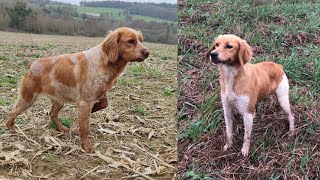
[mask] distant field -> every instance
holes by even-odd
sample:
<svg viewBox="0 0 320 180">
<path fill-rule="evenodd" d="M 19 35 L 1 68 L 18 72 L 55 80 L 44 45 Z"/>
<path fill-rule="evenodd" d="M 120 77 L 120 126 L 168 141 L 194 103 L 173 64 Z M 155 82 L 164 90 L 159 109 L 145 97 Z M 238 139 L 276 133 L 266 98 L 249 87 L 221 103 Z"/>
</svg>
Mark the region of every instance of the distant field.
<svg viewBox="0 0 320 180">
<path fill-rule="evenodd" d="M 108 15 L 108 16 L 113 18 L 114 19 L 120 20 L 125 19 L 125 17 L 123 13 L 126 10 L 115 8 L 109 8 L 91 7 L 84 7 L 76 6 L 77 9 L 79 13 L 88 13 L 101 14 Z M 151 17 L 138 15 L 132 15 L 131 13 L 130 17 L 131 15 L 133 19 L 140 19 L 149 22 L 153 21 L 161 23 L 163 22 L 172 23 L 176 23 L 173 21 L 171 21 L 163 19 Z M 120 15 L 118 14 L 121 13 Z"/>
<path fill-rule="evenodd" d="M 107 14 L 112 16 L 115 19 L 123 19 L 125 18 L 122 13 L 123 13 L 124 10 L 123 9 L 111 8 L 107 8 L 91 7 L 85 7 L 75 6 L 77 9 L 79 13 L 85 13 L 102 14 L 107 15 Z M 118 14 L 121 13 L 121 14 L 119 17 Z"/>
</svg>

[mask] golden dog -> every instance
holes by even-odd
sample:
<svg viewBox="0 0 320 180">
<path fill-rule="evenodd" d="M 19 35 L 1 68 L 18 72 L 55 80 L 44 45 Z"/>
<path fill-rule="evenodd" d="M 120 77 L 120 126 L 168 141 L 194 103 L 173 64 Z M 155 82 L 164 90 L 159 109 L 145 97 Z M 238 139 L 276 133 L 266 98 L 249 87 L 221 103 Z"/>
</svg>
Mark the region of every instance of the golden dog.
<svg viewBox="0 0 320 180">
<path fill-rule="evenodd" d="M 280 105 L 288 116 L 290 131 L 291 136 L 294 132 L 294 117 L 292 112 L 291 112 L 289 100 L 289 87 L 288 80 L 281 65 L 271 62 L 263 62 L 255 64 L 248 63 L 252 58 L 252 52 L 251 48 L 246 41 L 234 35 L 226 34 L 228 35 L 221 35 L 216 38 L 211 48 L 208 50 L 207 55 L 215 66 L 219 66 L 220 73 L 221 97 L 223 106 L 227 140 L 223 150 L 226 150 L 232 146 L 232 140 L 233 132 L 232 128 L 233 118 L 233 109 L 235 109 L 243 116 L 244 126 L 244 141 L 241 151 L 244 156 L 248 156 L 253 121 L 255 110 L 255 106 L 257 102 L 274 92 L 276 93 Z"/>
</svg>

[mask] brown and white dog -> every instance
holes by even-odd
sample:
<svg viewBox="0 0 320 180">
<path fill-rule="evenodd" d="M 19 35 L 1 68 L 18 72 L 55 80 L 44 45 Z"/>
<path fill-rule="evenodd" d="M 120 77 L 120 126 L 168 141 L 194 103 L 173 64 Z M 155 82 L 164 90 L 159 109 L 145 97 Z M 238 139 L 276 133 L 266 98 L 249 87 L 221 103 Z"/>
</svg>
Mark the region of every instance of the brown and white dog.
<svg viewBox="0 0 320 180">
<path fill-rule="evenodd" d="M 243 156 L 247 156 L 249 152 L 250 141 L 253 121 L 255 110 L 255 106 L 257 102 L 274 92 L 275 92 L 281 107 L 288 116 L 290 132 L 291 136 L 294 132 L 294 117 L 292 112 L 291 112 L 289 100 L 289 87 L 288 80 L 281 65 L 273 62 L 263 62 L 255 64 L 248 63 L 252 58 L 252 52 L 251 48 L 246 41 L 234 35 L 228 34 L 224 35 L 221 35 L 216 38 L 212 46 L 208 51 L 207 56 L 212 61 L 213 65 L 218 66 L 220 71 L 221 97 L 223 106 L 226 129 L 226 143 L 223 149 L 226 150 L 232 146 L 232 140 L 233 132 L 232 127 L 234 115 L 232 110 L 236 110 L 243 116 L 244 126 L 244 141 L 241 151 Z"/>
<path fill-rule="evenodd" d="M 149 55 L 149 51 L 142 43 L 143 37 L 140 32 L 130 28 L 123 27 L 110 32 L 102 43 L 88 50 L 77 53 L 50 57 L 39 59 L 30 64 L 29 71 L 22 78 L 19 89 L 19 96 L 10 114 L 6 125 L 9 129 L 14 130 L 14 121 L 16 117 L 32 105 L 36 100 L 39 95 L 47 95 L 52 101 L 52 107 L 49 115 L 57 130 L 68 133 L 69 129 L 63 126 L 58 119 L 58 114 L 65 103 L 76 103 L 78 109 L 79 127 L 82 148 L 87 152 L 92 153 L 95 151 L 88 138 L 89 118 L 91 113 L 107 107 L 108 101 L 105 93 L 110 90 L 125 67 L 127 63 L 132 62 L 145 60 Z"/>
</svg>

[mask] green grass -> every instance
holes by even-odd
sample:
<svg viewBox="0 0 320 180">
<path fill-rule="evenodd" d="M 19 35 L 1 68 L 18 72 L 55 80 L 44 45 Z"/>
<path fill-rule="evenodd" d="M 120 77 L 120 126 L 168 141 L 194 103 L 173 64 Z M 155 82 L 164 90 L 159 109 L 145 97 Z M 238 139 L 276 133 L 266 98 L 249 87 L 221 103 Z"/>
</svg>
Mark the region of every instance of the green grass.
<svg viewBox="0 0 320 180">
<path fill-rule="evenodd" d="M 67 118 L 61 118 L 59 119 L 62 125 L 69 128 L 72 126 L 73 122 L 71 119 Z M 55 129 L 56 127 L 51 120 L 48 125 L 49 127 L 50 128 Z"/>
<path fill-rule="evenodd" d="M 92 7 L 86 7 L 76 6 L 78 11 L 78 12 L 83 13 L 89 13 L 102 14 L 111 13 L 115 15 L 119 13 L 123 13 L 124 10 L 122 9 L 112 8 L 108 8 Z"/>
<path fill-rule="evenodd" d="M 168 97 L 172 96 L 172 90 L 167 88 L 164 90 L 164 91 L 163 95 Z"/>
<path fill-rule="evenodd" d="M 43 161 L 48 162 L 46 163 L 50 163 L 54 161 L 54 156 L 52 154 L 48 154 L 43 157 Z"/>
<path fill-rule="evenodd" d="M 9 58 L 5 56 L 1 55 L 0 56 L 0 60 L 3 61 L 9 60 Z"/>
<path fill-rule="evenodd" d="M 128 67 L 128 71 L 134 75 L 135 76 L 137 76 L 143 74 L 145 71 L 145 69 L 142 65 L 138 64 L 133 64 L 135 65 L 132 65 Z"/>
<path fill-rule="evenodd" d="M 147 22 L 152 22 L 152 21 L 160 23 L 166 22 L 167 23 L 176 23 L 173 21 L 162 19 L 157 18 L 153 17 L 138 15 L 131 15 L 134 20 L 143 20 Z"/>
<path fill-rule="evenodd" d="M 0 98 L 0 106 L 6 106 L 10 105 L 10 102 L 6 99 Z"/>
<path fill-rule="evenodd" d="M 249 179 L 253 177 L 270 177 L 270 179 L 278 179 L 298 177 L 314 177 L 313 172 L 319 173 L 319 168 L 315 168 L 319 162 L 319 158 L 314 156 L 320 151 L 311 148 L 317 146 L 315 138 L 320 136 L 320 130 L 318 120 L 320 113 L 319 103 L 320 95 L 320 49 L 317 41 L 320 37 L 320 5 L 319 1 L 307 2 L 299 0 L 295 3 L 287 0 L 280 0 L 276 2 L 262 0 L 262 1 L 239 0 L 231 1 L 223 0 L 219 1 L 211 0 L 187 0 L 178 13 L 180 18 L 180 27 L 178 31 L 180 37 L 178 53 L 183 58 L 178 65 L 179 70 L 178 105 L 178 145 L 183 143 L 190 137 L 192 146 L 179 151 L 182 164 L 188 164 L 188 169 L 179 168 L 178 177 L 184 177 L 191 172 L 203 172 L 205 177 L 210 174 L 215 174 L 211 170 L 218 170 L 227 169 L 236 176 L 232 176 L 223 173 L 219 175 L 225 178 Z M 236 115 L 234 131 L 234 148 L 225 153 L 221 151 L 225 141 L 225 131 L 222 106 L 220 99 L 219 75 L 217 70 L 203 63 L 205 59 L 199 53 L 204 51 L 197 47 L 209 47 L 217 35 L 228 33 L 235 34 L 245 39 L 254 49 L 254 57 L 251 63 L 256 63 L 264 61 L 273 61 L 282 65 L 290 82 L 290 99 L 292 110 L 295 115 L 296 126 L 299 130 L 299 134 L 293 138 L 287 137 L 287 120 L 278 103 L 276 98 L 267 99 L 257 105 L 257 115 L 254 121 L 252 140 L 250 148 L 250 155 L 248 159 L 242 157 L 234 158 L 230 157 L 214 159 L 218 156 L 239 152 L 243 141 L 243 123 L 241 117 Z M 265 169 L 262 174 L 246 168 L 250 166 L 261 169 Z M 183 158 L 186 150 L 189 161 Z M 206 146 L 211 141 L 216 144 L 212 146 Z M 196 163 L 197 158 L 204 161 Z M 190 49 L 190 44 L 197 45 Z M 208 134 L 212 139 L 205 138 Z M 190 86 L 196 83 L 196 87 Z"/>
<path fill-rule="evenodd" d="M 139 114 L 143 116 L 147 115 L 147 112 L 145 108 L 140 106 L 137 106 L 134 111 Z"/>
<path fill-rule="evenodd" d="M 79 13 L 89 13 L 100 14 L 108 17 L 109 18 L 115 19 L 118 20 L 125 20 L 126 18 L 126 16 L 124 14 L 125 10 L 123 9 L 113 8 L 95 7 L 84 7 L 76 6 L 77 9 Z M 147 22 L 151 22 L 152 21 L 160 23 L 166 22 L 169 23 L 176 23 L 173 21 L 171 21 L 163 19 L 146 16 L 130 14 L 131 17 L 132 15 L 132 19 L 137 20 L 143 20 Z"/>
</svg>

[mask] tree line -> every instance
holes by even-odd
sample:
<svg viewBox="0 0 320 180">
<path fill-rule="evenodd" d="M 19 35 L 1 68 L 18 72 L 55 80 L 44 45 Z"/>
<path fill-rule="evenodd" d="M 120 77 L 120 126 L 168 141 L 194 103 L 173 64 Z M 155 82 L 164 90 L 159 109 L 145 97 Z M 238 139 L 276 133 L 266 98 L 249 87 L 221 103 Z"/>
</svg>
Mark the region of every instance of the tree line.
<svg viewBox="0 0 320 180">
<path fill-rule="evenodd" d="M 0 5 L 0 30 L 7 31 L 14 31 L 35 33 L 44 34 L 76 35 L 91 36 L 104 36 L 110 30 L 112 30 L 122 26 L 128 26 L 139 30 L 143 32 L 145 40 L 149 42 L 155 42 L 172 44 L 176 44 L 177 40 L 177 35 L 176 24 L 150 22 L 146 22 L 142 20 L 134 20 L 129 16 L 124 20 L 117 20 L 104 16 L 95 17 L 85 16 L 78 14 L 75 7 L 62 5 L 60 6 L 49 6 L 41 1 L 42 4 L 36 3 L 31 3 L 21 0 L 1 0 Z M 51 1 L 45 0 L 49 3 Z M 38 0 L 31 0 L 34 1 Z"/>
<path fill-rule="evenodd" d="M 174 21 L 178 20 L 177 19 L 177 5 L 175 4 L 162 3 L 158 4 L 154 3 L 140 3 L 136 2 L 132 3 L 131 2 L 111 1 L 92 1 L 88 2 L 86 1 L 81 1 L 80 4 L 81 6 L 90 7 L 103 7 L 114 8 L 118 8 L 126 10 L 129 14 L 134 14 L 153 17 L 169 20 Z"/>
</svg>

